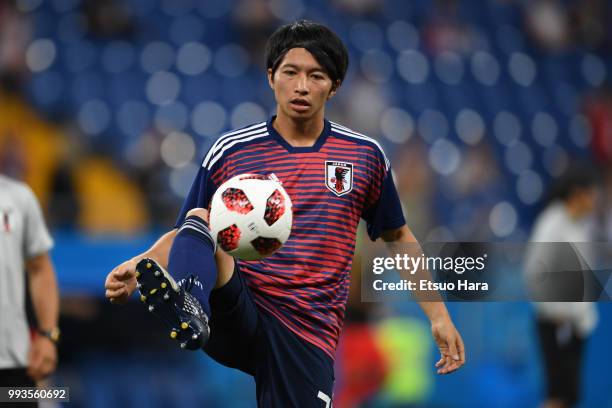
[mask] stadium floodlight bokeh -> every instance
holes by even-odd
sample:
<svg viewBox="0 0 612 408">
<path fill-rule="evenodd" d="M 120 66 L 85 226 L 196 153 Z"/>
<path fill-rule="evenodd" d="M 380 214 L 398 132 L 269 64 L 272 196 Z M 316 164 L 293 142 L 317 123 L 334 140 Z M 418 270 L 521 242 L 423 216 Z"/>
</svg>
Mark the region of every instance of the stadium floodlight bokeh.
<svg viewBox="0 0 612 408">
<path fill-rule="evenodd" d="M 207 148 L 221 132 L 270 117 L 275 105 L 264 70 L 263 47 L 266 36 L 283 22 L 306 18 L 323 22 L 335 30 L 350 47 L 349 73 L 326 116 L 381 140 L 392 161 L 408 222 L 420 241 L 526 241 L 552 181 L 577 158 L 600 164 L 609 186 L 599 212 L 598 236 L 608 242 L 612 234 L 610 172 L 612 156 L 611 91 L 612 7 L 605 1 L 519 1 L 285 0 L 13 0 L 0 4 L 0 170 L 28 182 L 41 200 L 58 245 L 53 254 L 64 298 L 63 319 L 69 339 L 62 345 L 59 372 L 51 381 L 73 387 L 76 406 L 127 404 L 159 407 L 144 388 L 163 381 L 169 405 L 251 406 L 249 379 L 227 371 L 202 357 L 196 362 L 180 357 L 150 363 L 149 357 L 170 346 L 162 339 L 138 352 L 140 340 L 109 332 L 130 322 L 104 303 L 102 283 L 108 269 L 147 246 L 159 231 L 171 227 Z M 393 372 L 369 391 L 373 407 L 399 401 L 447 406 L 500 406 L 535 405 L 542 393 L 528 304 L 463 304 L 450 307 L 465 335 L 470 364 L 454 377 L 436 379 L 426 370 L 412 370 L 408 379 L 422 388 L 405 391 L 393 382 Z M 587 356 L 584 407 L 612 405 L 607 389 L 612 383 L 596 358 L 612 361 L 606 342 L 612 340 L 612 331 L 604 322 L 593 337 Z M 405 321 L 398 326 L 380 324 L 375 333 L 402 332 L 427 359 L 432 351 L 423 342 L 422 324 L 413 304 L 389 306 Z M 115 373 L 110 365 L 119 359 L 117 351 L 133 353 L 123 373 Z M 603 323 L 612 312 L 608 304 L 599 304 Z M 139 385 L 134 379 L 150 372 L 148 364 L 158 370 Z M 347 364 L 351 356 L 344 353 L 337 364 Z M 184 386 L 194 391 L 190 397 L 181 396 Z M 128 309 L 125 316 L 140 316 L 137 309 Z M 361 350 L 350 340 L 346 350 Z"/>
</svg>

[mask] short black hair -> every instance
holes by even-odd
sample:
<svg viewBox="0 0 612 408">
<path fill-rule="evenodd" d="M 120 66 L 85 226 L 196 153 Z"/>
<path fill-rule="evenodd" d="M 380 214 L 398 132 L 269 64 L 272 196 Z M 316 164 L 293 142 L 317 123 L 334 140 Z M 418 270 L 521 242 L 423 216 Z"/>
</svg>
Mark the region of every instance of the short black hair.
<svg viewBox="0 0 612 408">
<path fill-rule="evenodd" d="M 549 201 L 556 199 L 567 201 L 572 195 L 581 190 L 599 186 L 602 182 L 600 173 L 597 167 L 583 160 L 572 161 L 562 173 L 553 183 L 551 191 L 549 193 Z"/>
<path fill-rule="evenodd" d="M 303 48 L 309 51 L 336 85 L 336 81 L 343 82 L 348 66 L 348 53 L 346 47 L 340 38 L 332 31 L 324 25 L 305 20 L 300 20 L 280 27 L 270 37 L 266 45 L 266 69 L 272 69 L 272 75 L 279 66 L 285 55 L 291 48 Z"/>
</svg>

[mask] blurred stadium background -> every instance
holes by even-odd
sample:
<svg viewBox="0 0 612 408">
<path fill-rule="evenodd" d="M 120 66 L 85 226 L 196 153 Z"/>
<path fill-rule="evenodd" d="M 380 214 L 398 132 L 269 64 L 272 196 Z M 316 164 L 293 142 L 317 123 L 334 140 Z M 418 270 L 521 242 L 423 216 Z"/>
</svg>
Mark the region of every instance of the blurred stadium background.
<svg viewBox="0 0 612 408">
<path fill-rule="evenodd" d="M 254 387 L 249 377 L 217 365 L 204 355 L 180 353 L 135 302 L 118 309 L 103 300 L 103 278 L 112 267 L 150 245 L 173 222 L 210 139 L 225 130 L 268 118 L 275 105 L 264 74 L 263 49 L 266 37 L 281 23 L 305 17 L 327 24 L 344 38 L 352 54 L 348 78 L 327 112 L 329 118 L 380 139 L 391 157 L 410 226 L 420 240 L 525 241 L 551 181 L 577 158 L 600 164 L 605 171 L 609 187 L 612 152 L 612 4 L 605 0 L 495 0 L 437 1 L 415 0 L 5 0 L 0 3 L 0 171 L 28 182 L 40 198 L 56 242 L 53 256 L 62 293 L 62 326 L 64 333 L 58 372 L 48 383 L 71 388 L 72 406 L 95 407 L 161 406 L 254 407 Z M 519 303 L 449 304 L 468 349 L 468 365 L 454 376 L 436 377 L 432 365 L 436 358 L 426 322 L 415 304 L 363 305 L 355 293 L 338 359 L 335 407 L 520 407 L 537 406 L 544 393 L 531 306 Z M 600 303 L 601 322 L 587 346 L 582 407 L 611 407 L 612 306 Z M 608 241 L 612 230 L 609 220 L 611 187 L 599 210 L 599 239 Z"/>
</svg>

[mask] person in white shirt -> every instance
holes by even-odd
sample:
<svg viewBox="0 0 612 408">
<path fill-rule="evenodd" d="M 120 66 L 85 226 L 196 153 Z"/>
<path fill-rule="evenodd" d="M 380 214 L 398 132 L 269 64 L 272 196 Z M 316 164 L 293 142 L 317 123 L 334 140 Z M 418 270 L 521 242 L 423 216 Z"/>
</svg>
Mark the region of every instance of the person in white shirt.
<svg viewBox="0 0 612 408">
<path fill-rule="evenodd" d="M 48 252 L 54 244 L 46 227 L 40 207 L 31 189 L 25 184 L 0 175 L 0 387 L 31 387 L 54 371 L 57 363 L 56 343 L 59 338 L 58 320 L 59 308 L 59 296 L 54 269 Z M 26 271 L 29 279 L 29 287 L 33 308 L 38 325 L 36 333 L 31 337 L 26 315 L 25 293 Z"/>
<path fill-rule="evenodd" d="M 573 258 L 571 264 L 576 263 L 580 269 L 584 271 L 584 262 L 579 259 L 588 259 L 589 254 L 575 252 L 577 256 L 571 255 L 584 245 L 572 246 L 563 243 L 581 243 L 593 241 L 592 224 L 597 202 L 598 188 L 598 176 L 595 170 L 585 164 L 574 164 L 557 181 L 549 203 L 537 218 L 530 239 L 531 243 L 527 257 L 526 268 L 527 277 L 532 279 L 531 284 L 532 293 L 543 287 L 537 279 L 538 274 L 555 280 L 548 287 L 552 291 L 562 289 L 553 298 L 560 293 L 568 293 L 567 282 L 573 283 L 567 276 L 554 276 L 555 272 L 561 272 L 576 269 L 574 265 L 570 266 L 565 260 Z M 580 373 L 584 343 L 596 326 L 598 318 L 596 306 L 593 302 L 573 301 L 563 302 L 534 302 L 547 383 L 547 398 L 541 406 L 547 408 L 561 408 L 573 406 L 578 402 L 580 395 Z M 543 265 L 553 266 L 549 271 L 542 271 Z M 555 284 L 565 279 L 565 283 Z M 571 288 L 568 292 L 577 292 Z"/>
</svg>

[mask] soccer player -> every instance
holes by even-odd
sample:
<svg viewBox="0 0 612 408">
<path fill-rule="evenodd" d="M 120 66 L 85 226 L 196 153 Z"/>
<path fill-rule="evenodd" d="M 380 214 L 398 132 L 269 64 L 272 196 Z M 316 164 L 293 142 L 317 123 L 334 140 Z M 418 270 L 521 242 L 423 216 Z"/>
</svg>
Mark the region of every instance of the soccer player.
<svg viewBox="0 0 612 408">
<path fill-rule="evenodd" d="M 331 407 L 334 354 L 343 322 L 358 221 L 365 218 L 371 240 L 379 238 L 389 242 L 416 242 L 404 219 L 388 161 L 380 145 L 373 139 L 325 119 L 325 103 L 336 94 L 344 78 L 348 64 L 347 50 L 341 40 L 325 26 L 307 21 L 299 21 L 279 28 L 269 39 L 266 51 L 268 81 L 277 101 L 277 114 L 266 122 L 257 123 L 222 135 L 207 152 L 177 221 L 176 228 L 163 236 L 146 252 L 118 266 L 106 278 L 106 295 L 112 302 L 124 302 L 139 284 L 142 301 L 169 326 L 171 337 L 176 338 L 185 349 L 202 349 L 218 362 L 253 375 L 256 383 L 258 407 Z M 207 207 L 216 188 L 229 178 L 244 173 L 275 174 L 291 197 L 293 204 L 293 226 L 290 238 L 278 252 L 260 261 L 236 260 L 216 248 L 207 225 Z M 436 366 L 440 374 L 451 373 L 465 362 L 463 342 L 442 302 L 420 302 L 431 323 L 432 332 L 442 355 Z"/>
</svg>

